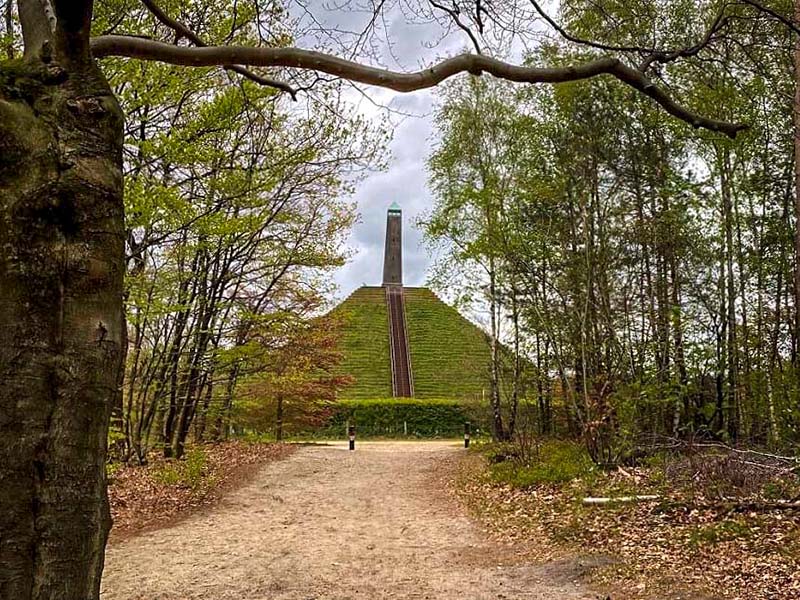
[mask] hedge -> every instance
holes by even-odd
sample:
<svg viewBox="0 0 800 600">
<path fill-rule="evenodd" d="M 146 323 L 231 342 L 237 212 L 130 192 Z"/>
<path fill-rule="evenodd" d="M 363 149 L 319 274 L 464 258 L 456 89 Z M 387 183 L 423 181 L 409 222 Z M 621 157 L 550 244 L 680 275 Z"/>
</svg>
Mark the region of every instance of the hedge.
<svg viewBox="0 0 800 600">
<path fill-rule="evenodd" d="M 408 399 L 384 398 L 374 399 L 338 400 L 334 412 L 326 427 L 314 433 L 330 437 L 343 437 L 348 423 L 356 425 L 358 437 L 405 437 L 428 438 L 450 438 L 463 436 L 465 421 L 471 421 L 475 435 L 480 435 L 481 425 L 476 418 L 479 413 L 474 406 L 451 399 Z"/>
</svg>

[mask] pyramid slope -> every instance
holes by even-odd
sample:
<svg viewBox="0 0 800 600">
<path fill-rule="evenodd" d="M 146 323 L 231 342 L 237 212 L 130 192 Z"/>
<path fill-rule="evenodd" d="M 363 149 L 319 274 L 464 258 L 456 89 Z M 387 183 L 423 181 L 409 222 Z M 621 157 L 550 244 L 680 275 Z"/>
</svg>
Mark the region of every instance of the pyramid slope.
<svg viewBox="0 0 800 600">
<path fill-rule="evenodd" d="M 392 396 L 388 319 L 384 288 L 364 286 L 356 290 L 344 301 L 334 309 L 333 314 L 343 317 L 344 323 L 341 347 L 344 357 L 337 370 L 341 373 L 350 375 L 355 378 L 355 383 L 344 391 L 343 396 L 354 399 L 367 398 L 383 398 Z"/>
<path fill-rule="evenodd" d="M 484 390 L 488 393 L 490 350 L 486 334 L 478 327 L 466 319 L 455 309 L 442 301 L 428 288 L 406 288 L 406 318 L 414 381 L 415 395 L 420 398 L 481 398 Z"/>
<path fill-rule="evenodd" d="M 490 350 L 485 333 L 436 296 L 429 288 L 407 288 L 405 289 L 405 309 L 415 396 L 420 399 L 433 398 L 473 399 L 482 397 L 488 387 L 488 369 Z M 355 399 L 392 397 L 388 320 L 384 287 L 365 287 L 358 289 L 335 309 L 333 313 L 343 315 L 345 324 L 342 345 L 344 359 L 337 370 L 355 377 L 355 383 L 343 392 L 342 396 Z"/>
</svg>

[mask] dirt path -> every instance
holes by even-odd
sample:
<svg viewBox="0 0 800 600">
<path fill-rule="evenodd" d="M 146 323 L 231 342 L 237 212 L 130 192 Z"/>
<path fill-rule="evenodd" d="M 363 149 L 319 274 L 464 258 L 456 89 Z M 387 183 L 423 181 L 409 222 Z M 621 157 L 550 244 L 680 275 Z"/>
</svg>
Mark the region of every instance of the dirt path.
<svg viewBox="0 0 800 600">
<path fill-rule="evenodd" d="M 411 443 L 360 443 L 357 452 L 349 453 L 344 445 L 304 447 L 284 461 L 268 465 L 249 485 L 232 493 L 221 506 L 170 527 L 112 543 L 108 550 L 102 596 L 104 600 L 176 600 L 180 599 L 249 600 L 441 599 L 499 599 L 586 600 L 598 597 L 571 581 L 572 567 L 535 566 L 524 562 L 512 549 L 490 542 L 442 489 L 441 474 L 459 458 L 458 444 L 433 442 Z"/>
</svg>

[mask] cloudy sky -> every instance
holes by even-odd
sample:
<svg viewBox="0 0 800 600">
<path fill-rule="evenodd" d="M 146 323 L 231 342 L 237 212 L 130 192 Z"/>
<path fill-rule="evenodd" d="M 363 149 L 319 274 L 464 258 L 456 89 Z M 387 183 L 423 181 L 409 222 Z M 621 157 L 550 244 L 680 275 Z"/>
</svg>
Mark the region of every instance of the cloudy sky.
<svg viewBox="0 0 800 600">
<path fill-rule="evenodd" d="M 370 173 L 359 185 L 351 200 L 356 202 L 360 217 L 347 242 L 353 256 L 350 262 L 335 273 L 335 281 L 339 287 L 337 297 L 342 298 L 361 285 L 381 285 L 386 213 L 391 202 L 398 202 L 403 212 L 404 284 L 409 285 L 424 285 L 431 260 L 415 222 L 433 203 L 427 184 L 426 160 L 436 140 L 431 121 L 436 92 L 426 90 L 405 94 L 363 86 L 358 90 L 347 91 L 347 98 L 367 117 L 388 124 L 393 133 L 387 170 Z M 441 27 L 436 24 L 411 24 L 399 8 L 390 8 L 385 14 L 384 22 L 374 37 L 370 62 L 393 70 L 413 70 L 430 63 L 432 58 L 455 54 L 465 47 L 466 40 L 462 33 L 446 35 L 441 40 Z M 370 16 L 370 12 L 329 7 L 323 0 L 311 0 L 308 5 L 299 4 L 310 20 L 341 30 L 360 32 Z M 309 35 L 305 42 L 312 44 L 319 41 L 318 33 Z M 329 50 L 342 56 L 342 49 L 334 46 Z M 393 40 L 390 50 L 385 39 Z"/>
<path fill-rule="evenodd" d="M 415 226 L 415 220 L 432 205 L 432 197 L 427 185 L 426 158 L 434 138 L 430 116 L 433 100 L 432 95 L 425 91 L 414 95 L 396 96 L 389 103 L 390 107 L 420 116 L 390 117 L 397 122 L 390 147 L 391 153 L 386 171 L 371 174 L 359 185 L 353 200 L 357 202 L 360 218 L 347 242 L 354 255 L 347 265 L 338 270 L 335 276 L 340 296 L 346 295 L 360 285 L 377 285 L 381 284 L 386 214 L 387 206 L 396 201 L 403 211 L 403 252 L 404 284 L 409 285 L 423 285 L 430 259 L 423 242 L 421 233 Z"/>
</svg>

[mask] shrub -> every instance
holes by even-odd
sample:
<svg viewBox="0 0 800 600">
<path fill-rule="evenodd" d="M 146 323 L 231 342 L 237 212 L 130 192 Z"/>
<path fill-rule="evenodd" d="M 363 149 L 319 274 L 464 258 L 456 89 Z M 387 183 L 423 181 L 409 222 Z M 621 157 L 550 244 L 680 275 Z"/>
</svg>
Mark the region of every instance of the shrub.
<svg viewBox="0 0 800 600">
<path fill-rule="evenodd" d="M 471 406 L 453 399 L 414 399 L 381 398 L 375 399 L 341 400 L 336 403 L 333 414 L 326 426 L 315 433 L 322 436 L 339 437 L 344 435 L 348 422 L 356 425 L 358 437 L 390 437 L 449 438 L 463 436 L 464 422 L 471 421 L 473 435 L 480 436 L 482 428 L 480 423 L 475 421 L 475 415 Z"/>
<path fill-rule="evenodd" d="M 506 456 L 505 460 L 499 461 L 490 468 L 493 480 L 519 488 L 528 488 L 543 484 L 556 484 L 569 482 L 575 479 L 591 477 L 596 472 L 596 467 L 582 446 L 573 442 L 558 440 L 546 440 L 539 446 L 538 451 L 529 463 L 521 463 L 507 454 L 509 444 L 503 444 L 499 453 L 492 454 L 493 450 L 489 448 L 489 456 L 495 459 L 500 456 Z"/>
<path fill-rule="evenodd" d="M 189 450 L 186 455 L 184 460 L 180 461 L 173 460 L 165 463 L 153 471 L 153 476 L 154 480 L 161 484 L 173 486 L 184 486 L 196 491 L 204 482 L 207 470 L 207 457 L 202 448 L 197 447 Z"/>
<path fill-rule="evenodd" d="M 487 460 L 491 464 L 498 464 L 509 461 L 516 461 L 518 454 L 516 446 L 510 442 L 499 442 L 488 444 L 484 450 L 484 454 Z"/>
</svg>

